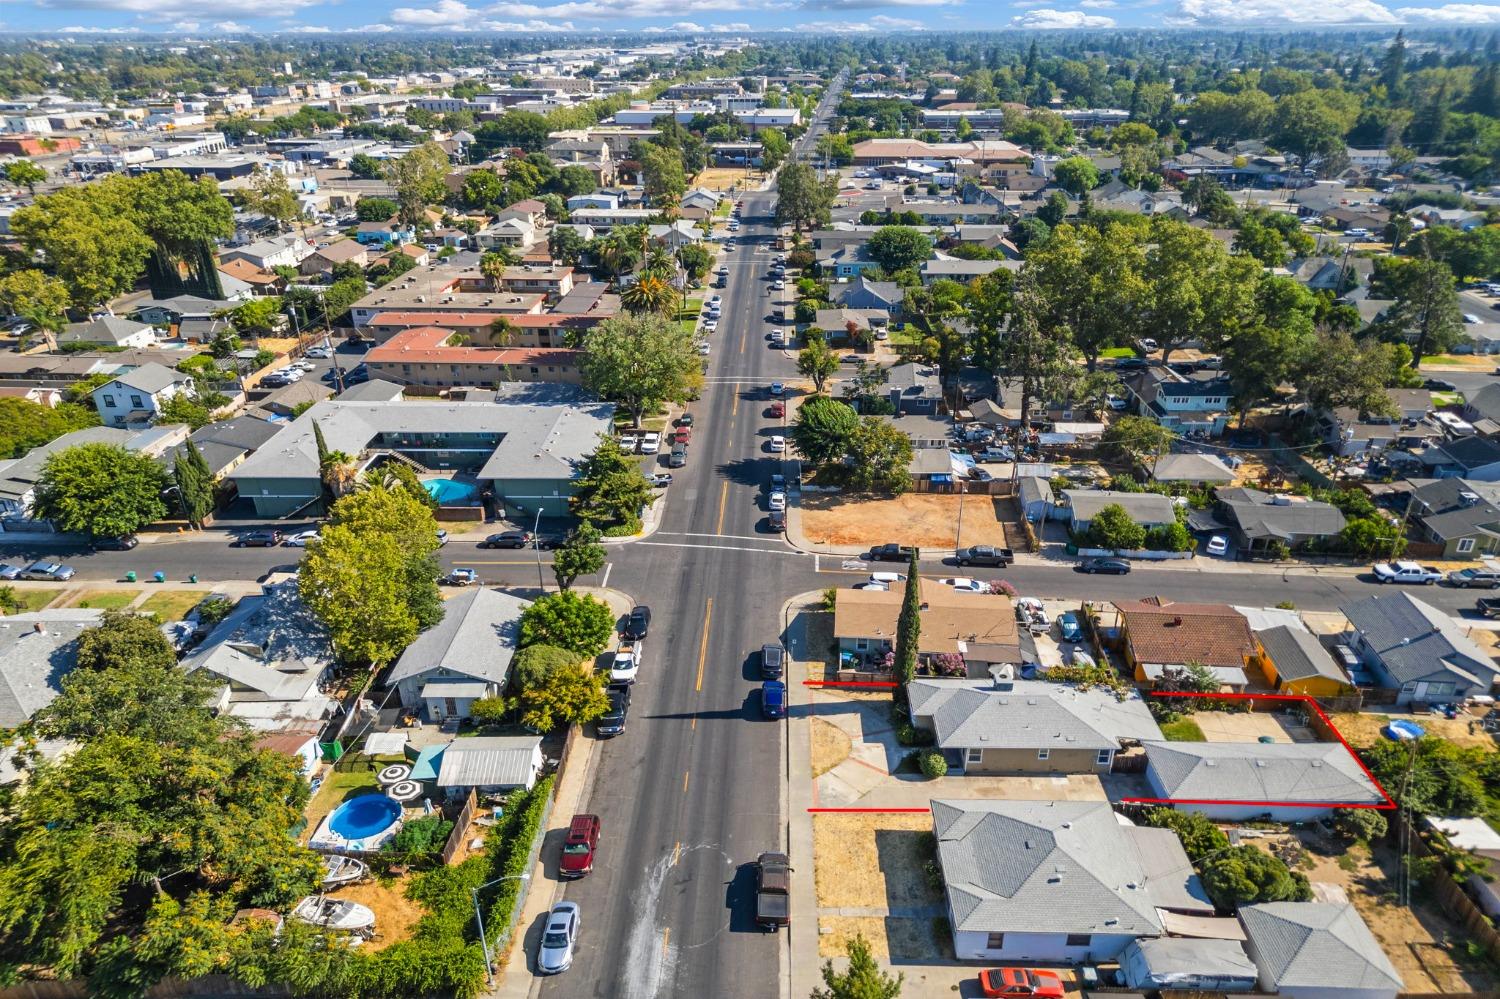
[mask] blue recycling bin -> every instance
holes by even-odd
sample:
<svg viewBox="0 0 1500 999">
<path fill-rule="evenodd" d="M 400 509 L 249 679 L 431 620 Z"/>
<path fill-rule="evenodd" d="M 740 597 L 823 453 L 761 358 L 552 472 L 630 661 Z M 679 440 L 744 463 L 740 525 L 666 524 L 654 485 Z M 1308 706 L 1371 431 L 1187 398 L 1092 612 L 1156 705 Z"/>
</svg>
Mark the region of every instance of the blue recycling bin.
<svg viewBox="0 0 1500 999">
<path fill-rule="evenodd" d="M 153 574 L 154 581 L 160 583 L 165 582 L 166 577 L 164 572 L 158 571 Z"/>
</svg>

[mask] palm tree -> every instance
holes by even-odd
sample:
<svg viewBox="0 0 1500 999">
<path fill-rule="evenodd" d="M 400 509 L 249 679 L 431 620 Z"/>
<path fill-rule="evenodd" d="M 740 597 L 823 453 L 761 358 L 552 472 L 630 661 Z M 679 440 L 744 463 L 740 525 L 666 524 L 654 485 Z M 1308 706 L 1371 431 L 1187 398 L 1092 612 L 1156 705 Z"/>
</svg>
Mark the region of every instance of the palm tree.
<svg viewBox="0 0 1500 999">
<path fill-rule="evenodd" d="M 479 265 L 480 272 L 488 281 L 492 290 L 498 289 L 500 281 L 506 269 L 515 263 L 515 255 L 509 248 L 503 246 L 483 253 Z"/>
<path fill-rule="evenodd" d="M 635 282 L 621 292 L 621 302 L 629 311 L 637 313 L 655 313 L 669 315 L 676 310 L 679 298 L 677 290 L 667 281 L 653 274 L 645 273 Z"/>
<path fill-rule="evenodd" d="M 508 317 L 500 316 L 492 320 L 489 326 L 490 337 L 492 346 L 503 348 L 511 346 L 514 342 L 516 331 L 515 325 Z"/>
<path fill-rule="evenodd" d="M 669 279 L 675 276 L 677 269 L 677 263 L 671 252 L 666 247 L 658 245 L 653 247 L 647 252 L 644 270 L 654 275 Z"/>
<path fill-rule="evenodd" d="M 322 465 L 321 474 L 325 484 L 334 497 L 339 497 L 350 491 L 357 479 L 357 469 L 354 457 L 343 451 L 333 450 L 327 453 Z"/>
<path fill-rule="evenodd" d="M 618 240 L 605 240 L 598 250 L 598 258 L 601 265 L 615 278 L 631 270 L 640 258 L 640 252 L 637 247 Z"/>
</svg>

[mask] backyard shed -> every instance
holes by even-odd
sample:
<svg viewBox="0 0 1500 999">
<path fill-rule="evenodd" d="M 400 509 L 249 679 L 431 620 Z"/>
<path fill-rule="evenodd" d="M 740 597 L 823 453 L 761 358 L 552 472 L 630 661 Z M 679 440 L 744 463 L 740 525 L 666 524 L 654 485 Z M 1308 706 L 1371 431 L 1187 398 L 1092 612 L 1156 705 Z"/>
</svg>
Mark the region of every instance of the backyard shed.
<svg viewBox="0 0 1500 999">
<path fill-rule="evenodd" d="M 1149 938 L 1134 941 L 1125 948 L 1120 957 L 1121 972 L 1128 987 L 1145 990 L 1164 990 L 1177 989 L 1210 992 L 1254 992 L 1258 977 L 1257 967 L 1236 941 L 1208 939 Z"/>
</svg>

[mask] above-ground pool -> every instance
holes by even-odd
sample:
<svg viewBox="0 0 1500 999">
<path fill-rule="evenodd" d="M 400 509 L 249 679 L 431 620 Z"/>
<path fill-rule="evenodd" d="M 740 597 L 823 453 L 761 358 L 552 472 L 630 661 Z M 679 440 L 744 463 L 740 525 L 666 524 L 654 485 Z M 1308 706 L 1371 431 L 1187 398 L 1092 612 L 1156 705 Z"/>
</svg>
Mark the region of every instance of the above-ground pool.
<svg viewBox="0 0 1500 999">
<path fill-rule="evenodd" d="M 423 486 L 440 506 L 476 505 L 479 489 L 477 483 L 445 477 L 423 479 Z"/>
<path fill-rule="evenodd" d="M 374 851 L 395 836 L 402 824 L 403 808 L 401 804 L 383 794 L 365 794 L 347 801 L 338 807 L 324 822 L 310 843 L 315 848 L 354 851 Z"/>
</svg>

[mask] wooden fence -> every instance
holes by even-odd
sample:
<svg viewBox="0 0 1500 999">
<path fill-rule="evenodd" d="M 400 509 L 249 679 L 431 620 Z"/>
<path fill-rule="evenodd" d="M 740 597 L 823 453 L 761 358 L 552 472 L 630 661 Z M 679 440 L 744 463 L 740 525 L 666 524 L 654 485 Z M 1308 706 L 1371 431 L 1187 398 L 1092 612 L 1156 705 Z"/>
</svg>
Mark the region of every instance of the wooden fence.
<svg viewBox="0 0 1500 999">
<path fill-rule="evenodd" d="M 442 863 L 446 866 L 453 864 L 455 856 L 459 853 L 477 811 L 477 797 L 476 792 L 472 787 L 455 822 L 454 827 L 441 853 Z"/>
<path fill-rule="evenodd" d="M 1424 886 L 1431 890 L 1440 908 L 1448 918 L 1463 926 L 1474 942 L 1482 946 L 1491 961 L 1500 961 L 1500 933 L 1492 922 L 1445 868 L 1438 863 Z M 1388 837 L 1394 844 L 1400 841 L 1403 825 L 1412 856 L 1420 857 L 1439 856 L 1424 836 L 1411 826 L 1409 813 L 1403 810 L 1397 819 L 1389 824 Z"/>
</svg>

